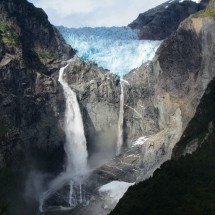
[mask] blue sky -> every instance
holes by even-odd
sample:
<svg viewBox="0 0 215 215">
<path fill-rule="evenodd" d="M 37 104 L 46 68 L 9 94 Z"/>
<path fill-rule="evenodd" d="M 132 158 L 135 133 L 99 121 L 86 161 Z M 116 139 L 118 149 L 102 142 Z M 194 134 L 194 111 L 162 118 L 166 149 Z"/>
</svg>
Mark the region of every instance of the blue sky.
<svg viewBox="0 0 215 215">
<path fill-rule="evenodd" d="M 34 3 L 35 6 L 43 8 L 46 13 L 48 14 L 50 22 L 55 25 L 63 25 L 69 27 L 83 27 L 87 26 L 91 27 L 102 26 L 125 26 L 131 22 L 141 13 L 157 5 L 166 1 L 167 0 L 30 0 L 28 1 Z"/>
</svg>

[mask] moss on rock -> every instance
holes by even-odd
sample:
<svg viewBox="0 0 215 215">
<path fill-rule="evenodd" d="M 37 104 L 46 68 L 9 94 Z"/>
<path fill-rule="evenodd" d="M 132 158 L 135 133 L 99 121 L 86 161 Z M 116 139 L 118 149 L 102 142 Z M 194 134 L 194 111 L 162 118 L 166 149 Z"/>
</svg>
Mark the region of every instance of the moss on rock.
<svg viewBox="0 0 215 215">
<path fill-rule="evenodd" d="M 194 18 L 203 17 L 208 17 L 215 16 L 215 0 L 211 0 L 208 5 L 206 9 L 198 12 L 198 13 L 195 14 L 190 17 Z"/>
<path fill-rule="evenodd" d="M 15 29 L 6 23 L 4 22 L 0 22 L 0 29 L 1 39 L 1 43 L 3 43 L 7 45 L 12 46 L 19 47 L 20 45 L 20 39 L 19 35 L 15 30 Z"/>
<path fill-rule="evenodd" d="M 41 60 L 58 59 L 59 58 L 58 54 L 57 54 L 53 52 L 45 51 L 40 51 L 42 52 L 37 52 L 38 55 Z"/>
</svg>

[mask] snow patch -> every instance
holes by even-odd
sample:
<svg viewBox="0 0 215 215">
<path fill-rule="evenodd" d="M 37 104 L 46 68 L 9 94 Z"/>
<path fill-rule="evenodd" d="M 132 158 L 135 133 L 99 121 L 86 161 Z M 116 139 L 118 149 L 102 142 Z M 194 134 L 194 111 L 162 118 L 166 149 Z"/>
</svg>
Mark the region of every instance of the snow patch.
<svg viewBox="0 0 215 215">
<path fill-rule="evenodd" d="M 111 201 L 116 202 L 118 202 L 123 196 L 129 187 L 135 184 L 136 183 L 130 183 L 119 181 L 113 181 L 109 183 L 100 187 L 99 190 L 100 193 L 104 193 L 108 195 L 111 199 Z"/>
<path fill-rule="evenodd" d="M 181 3 L 185 1 L 192 1 L 198 4 L 199 2 L 200 4 L 201 0 L 179 0 L 179 3 Z M 170 0 L 169 3 L 169 4 L 173 2 L 177 2 L 177 0 Z"/>
<path fill-rule="evenodd" d="M 150 138 L 145 136 L 140 138 L 133 144 L 133 146 L 132 147 L 140 145 L 142 145 Z"/>
<path fill-rule="evenodd" d="M 202 1 L 200 0 L 189 0 L 197 3 L 200 3 Z M 186 1 L 188 0 L 180 0 L 180 3 Z"/>
</svg>

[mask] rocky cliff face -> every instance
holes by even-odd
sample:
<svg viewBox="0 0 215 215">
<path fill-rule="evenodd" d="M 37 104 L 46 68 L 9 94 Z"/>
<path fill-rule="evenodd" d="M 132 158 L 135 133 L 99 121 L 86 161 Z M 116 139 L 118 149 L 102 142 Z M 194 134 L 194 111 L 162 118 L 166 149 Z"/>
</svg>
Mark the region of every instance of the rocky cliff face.
<svg viewBox="0 0 215 215">
<path fill-rule="evenodd" d="M 215 172 L 214 170 L 215 164 L 214 160 L 215 142 L 215 129 L 214 125 L 215 119 L 215 81 L 213 79 L 207 88 L 194 117 L 187 127 L 179 143 L 177 144 L 173 154 L 179 160 L 172 160 L 167 162 L 158 170 L 154 173 L 153 177 L 130 188 L 114 210 L 110 214 L 124 215 L 133 213 L 138 214 L 194 214 L 204 214 L 206 210 L 208 214 L 212 214 L 215 212 L 214 202 L 215 196 L 213 190 L 213 184 Z M 181 156 L 187 153 L 191 155 Z"/>
<path fill-rule="evenodd" d="M 200 99 L 208 83 L 214 77 L 213 64 L 213 53 L 207 48 L 214 43 L 213 39 L 208 39 L 208 35 L 213 38 L 214 31 L 208 29 L 213 26 L 213 18 L 208 17 L 202 18 L 195 17 L 189 18 L 180 25 L 179 29 L 168 38 L 163 43 L 160 47 L 154 60 L 131 72 L 124 79 L 129 82 L 125 86 L 125 117 L 124 126 L 126 133 L 125 140 L 128 145 L 135 141 L 142 136 L 148 136 L 167 128 L 177 124 L 178 129 L 174 132 L 178 133 L 182 132 L 193 115 Z M 193 2 L 185 2 L 189 4 L 193 4 Z M 182 119 L 179 118 L 181 114 Z"/>
<path fill-rule="evenodd" d="M 117 128 L 119 113 L 119 108 L 120 82 L 119 78 L 108 71 L 101 68 L 89 62 L 84 62 L 78 58 L 74 58 L 65 71 L 67 82 L 76 93 L 78 97 L 80 105 L 84 123 L 85 128 L 85 132 L 88 142 L 88 147 L 91 155 L 92 151 L 99 153 L 107 153 L 107 155 L 110 159 L 115 153 L 114 150 L 117 139 L 117 135 L 118 131 Z"/>
<path fill-rule="evenodd" d="M 130 145 L 140 137 L 153 134 L 177 124 L 175 132 L 179 136 L 191 118 L 202 94 L 213 74 L 213 56 L 209 47 L 210 42 L 206 39 L 209 34 L 212 39 L 214 34 L 208 29 L 213 26 L 213 20 L 206 18 L 202 21 L 197 18 L 193 18 L 183 23 L 180 29 L 162 44 L 154 61 L 147 64 L 127 75 L 125 84 L 125 104 L 124 135 L 125 145 Z M 2 100 L 4 106 L 14 102 L 15 98 L 19 98 L 17 103 L 20 107 L 20 101 L 38 105 L 38 111 L 35 107 L 35 116 L 41 116 L 43 107 L 48 105 L 47 110 L 51 109 L 54 115 L 52 125 L 60 125 L 56 121 L 62 121 L 63 109 L 62 100 L 62 93 L 57 83 L 57 74 L 47 76 L 43 74 L 52 74 L 60 65 L 56 53 L 63 59 L 68 59 L 72 51 L 64 44 L 62 39 L 54 28 L 49 24 L 46 16 L 42 11 L 23 1 L 18 2 L 12 1 L 3 1 L 1 5 L 1 12 L 2 25 L 9 26 L 10 30 L 17 36 L 17 46 L 11 46 L 2 29 L 2 60 L 1 64 L 4 69 L 2 75 L 3 87 L 7 93 L 7 86 L 14 82 L 10 100 L 6 92 L 3 96 L 7 101 Z M 74 60 L 67 70 L 69 84 L 77 91 L 84 116 L 85 128 L 89 141 L 96 133 L 107 132 L 115 130 L 118 119 L 119 105 L 119 79 L 99 69 L 94 65 Z M 31 112 L 28 121 L 24 119 L 24 127 L 32 130 L 29 132 L 22 132 L 28 142 L 35 142 L 37 146 L 48 138 L 56 139 L 52 142 L 63 142 L 58 140 L 62 140 L 63 134 L 59 134 L 57 139 L 53 134 L 58 134 L 59 128 L 54 129 L 51 125 L 46 125 L 50 121 L 44 123 L 45 129 L 39 124 L 32 118 L 33 114 Z M 21 20 L 19 12 L 30 8 L 29 19 Z M 41 131 L 46 133 L 46 139 L 43 134 L 39 140 L 35 131 L 37 127 L 42 127 Z M 21 117 L 7 115 L 8 123 L 12 119 L 18 120 L 15 127 L 19 126 Z M 19 132 L 14 127 L 14 134 L 9 136 L 6 131 L 4 136 L 20 138 Z M 18 97 L 16 90 L 20 83 L 24 83 Z M 29 73 L 26 69 L 31 61 L 30 68 L 37 62 L 35 67 Z M 17 115 L 25 115 L 20 109 Z M 10 70 L 15 68 L 18 72 L 14 73 Z M 44 94 L 47 94 L 47 101 L 44 101 Z M 13 121 L 6 127 L 13 127 Z M 27 102 L 22 98 L 26 93 Z M 22 76 L 16 74 L 23 70 Z M 114 132 L 113 139 L 116 140 L 116 132 Z M 8 80 L 8 71 L 12 80 Z M 39 28 L 41 34 L 36 34 Z M 26 105 L 21 105 L 23 110 Z M 29 121 L 34 124 L 29 126 Z M 17 109 L 14 105 L 13 110 Z"/>
<path fill-rule="evenodd" d="M 209 1 L 210 0 L 204 0 L 202 1 L 198 4 L 192 1 L 185 1 L 181 2 L 177 0 L 173 0 L 175 1 L 167 1 L 167 2 L 156 7 L 146 12 L 139 15 L 138 18 L 128 25 L 130 28 L 139 30 L 139 38 L 141 39 L 158 40 L 162 40 L 168 37 L 172 33 L 177 30 L 177 29 L 182 21 L 190 15 L 196 12 L 205 8 Z"/>
<path fill-rule="evenodd" d="M 213 51 L 214 41 L 214 17 L 203 17 L 193 16 L 182 23 L 179 29 L 166 40 L 162 44 L 158 50 L 156 56 L 153 61 L 143 65 L 140 69 L 130 72 L 125 78 L 128 82 L 125 88 L 126 93 L 125 126 L 129 140 L 133 140 L 139 136 L 148 136 L 158 131 L 171 127 L 175 124 L 181 122 L 181 130 L 178 134 L 184 130 L 187 124 L 193 116 L 196 108 L 208 84 L 214 75 L 214 58 Z M 135 129 L 136 136 L 131 133 L 131 128 Z"/>
<path fill-rule="evenodd" d="M 58 75 L 54 73 L 61 67 L 61 62 L 70 58 L 74 55 L 74 51 L 65 42 L 62 37 L 54 27 L 50 24 L 46 15 L 41 9 L 37 9 L 31 4 L 24 0 L 17 1 L 13 0 L 6 1 L 0 1 L 0 87 L 0 107 L 1 113 L 0 120 L 1 140 L 0 155 L 1 159 L 0 166 L 2 169 L 7 164 L 23 162 L 24 160 L 32 157 L 37 158 L 41 156 L 41 163 L 44 164 L 43 160 L 49 153 L 54 161 L 55 153 L 59 149 L 62 153 L 61 161 L 63 158 L 63 147 L 64 135 L 59 122 L 63 118 L 64 106 L 64 101 L 61 90 L 57 82 Z M 53 171 L 55 167 L 49 166 Z M 30 154 L 26 153 L 28 150 Z"/>
<path fill-rule="evenodd" d="M 86 207 L 78 207 L 72 212 L 80 215 L 95 211 L 102 214 L 107 214 L 116 205 L 117 201 L 109 203 L 110 198 L 99 194 L 100 186 L 114 180 L 122 180 L 128 182 L 140 181 L 150 176 L 156 168 L 171 157 L 172 150 L 195 113 L 196 109 L 208 84 L 215 77 L 215 57 L 214 53 L 215 45 L 214 19 L 212 2 L 209 9 L 187 19 L 180 25 L 179 29 L 164 41 L 153 60 L 130 72 L 121 83 L 124 89 L 124 145 L 129 147 L 124 149 L 123 153 L 98 169 L 87 179 L 90 187 L 90 204 Z M 49 24 L 47 17 L 41 9 L 36 9 L 30 4 L 23 0 L 5 0 L 0 3 L 1 16 L 0 31 L 0 108 L 1 112 L 0 121 L 0 168 L 22 166 L 27 165 L 27 170 L 34 168 L 46 172 L 57 173 L 62 169 L 64 157 L 63 145 L 64 141 L 63 123 L 65 108 L 65 102 L 61 87 L 58 82 L 58 70 L 63 65 L 62 61 L 71 58 L 74 54 L 73 50 L 67 46 L 55 28 Z M 89 62 L 84 62 L 74 56 L 64 73 L 68 83 L 77 95 L 83 117 L 90 155 L 89 159 L 91 166 L 95 167 L 106 159 L 110 159 L 115 153 L 114 147 L 116 143 L 120 101 L 120 82 L 119 78 Z M 30 184 L 32 193 L 36 193 L 37 184 Z M 68 186 L 65 193 L 65 189 L 59 190 L 60 194 L 67 195 L 68 191 Z M 32 214 L 24 206 L 25 210 L 22 214 Z M 103 158 L 97 163 L 100 158 L 92 156 L 97 154 Z M 3 197 L 7 191 L 0 189 Z M 189 2 L 187 7 L 197 4 Z M 22 14 L 26 14 L 26 19 L 22 19 Z M 56 203 L 61 205 L 61 200 Z M 107 155 L 102 152 L 108 151 Z M 46 204 L 52 203 L 53 199 Z"/>
<path fill-rule="evenodd" d="M 171 158 L 172 150 L 181 137 L 189 122 L 196 113 L 196 109 L 208 85 L 215 75 L 214 54 L 214 29 L 215 21 L 213 16 L 208 16 L 207 9 L 205 11 L 194 15 L 182 22 L 178 30 L 163 42 L 161 46 L 158 50 L 155 58 L 140 68 L 129 73 L 125 78 L 124 88 L 125 92 L 125 111 L 124 126 L 127 144 L 131 147 L 124 151 L 122 155 L 114 159 L 94 172 L 88 180 L 94 188 L 92 193 L 91 204 L 86 207 L 79 207 L 74 210 L 74 214 L 88 214 L 89 212 L 96 211 L 102 214 L 108 214 L 117 202 L 110 201 L 110 194 L 102 195 L 99 191 L 100 186 L 108 183 L 112 181 L 122 180 L 126 182 L 142 181 L 152 175 L 154 170 L 159 167 L 162 163 Z M 142 137 L 138 141 L 134 142 L 138 137 Z"/>
<path fill-rule="evenodd" d="M 2 0 L 0 3 L 0 113 L 0 179 L 1 183 L 0 194 L 1 192 L 0 207 L 10 204 L 9 211 L 13 214 L 19 213 L 28 214 L 32 214 L 38 206 L 30 202 L 37 196 L 38 186 L 38 175 L 31 176 L 31 171 L 37 171 L 55 174 L 61 171 L 64 160 L 64 133 L 62 127 L 62 123 L 64 116 L 64 99 L 62 90 L 58 83 L 58 70 L 62 65 L 62 61 L 69 59 L 74 55 L 74 51 L 65 42 L 62 37 L 54 27 L 50 24 L 46 15 L 41 9 L 37 9 L 31 4 L 24 0 Z M 26 189 L 26 180 L 29 184 Z M 29 197 L 24 198 L 25 194 Z M 31 193 L 30 195 L 25 192 Z"/>
<path fill-rule="evenodd" d="M 49 22 L 47 16 L 42 9 L 36 8 L 30 3 L 25 0 L 19 0 L 15 1 L 13 0 L 5 1 L 7 0 L 2 0 L 0 6 L 0 15 L 1 25 L 8 24 L 6 25 L 12 26 L 14 32 L 16 32 L 17 37 L 16 39 L 19 44 L 20 50 L 20 54 L 26 66 L 33 68 L 39 69 L 50 74 L 50 71 L 57 68 L 56 64 L 59 63 L 59 59 L 66 60 L 70 58 L 74 53 L 70 47 L 65 43 L 62 37 L 59 33 Z M 8 44 L 8 42 L 5 43 Z"/>
<path fill-rule="evenodd" d="M 191 154 L 198 148 L 202 146 L 202 144 L 208 141 L 209 136 L 213 136 L 214 107 L 213 109 L 214 103 L 214 98 L 213 94 L 214 86 L 214 79 L 208 86 L 200 105 L 197 110 L 196 115 L 190 122 L 185 131 L 178 144 L 174 147 L 172 158 L 177 159 L 181 157 L 182 155 Z M 208 29 L 210 22 L 214 21 L 215 9 L 215 2 L 211 0 L 206 10 L 194 15 L 193 18 L 196 19 L 195 25 L 198 30 L 203 24 L 206 27 L 203 29 Z M 214 50 L 214 39 L 210 38 L 215 35 L 207 34 L 205 30 L 201 34 L 207 35 L 207 40 L 212 44 L 206 48 L 205 55 L 207 56 L 209 50 Z M 214 66 L 210 67 L 210 64 L 205 57 L 204 63 L 209 66 L 209 71 L 212 71 L 214 74 Z M 202 80 L 203 81 L 203 85 L 207 84 L 207 80 L 205 84 L 205 79 L 211 75 L 208 71 Z M 201 20 L 204 19 L 204 22 Z M 206 40 L 205 37 L 204 41 Z"/>
<path fill-rule="evenodd" d="M 166 128 L 157 141 L 155 139 L 152 143 L 150 140 L 145 141 L 142 147 L 142 155 L 149 155 L 144 164 L 148 164 L 152 167 L 156 160 L 160 156 L 156 152 L 163 151 L 162 157 L 164 157 L 165 147 L 174 148 L 173 153 L 173 158 L 179 159 L 177 162 L 171 161 L 164 164 L 161 169 L 155 172 L 153 178 L 132 188 L 128 192 L 116 208 L 111 214 L 129 214 L 135 212 L 135 214 L 152 214 L 156 213 L 163 214 L 181 214 L 182 212 L 188 214 L 196 213 L 202 214 L 205 208 L 213 215 L 214 208 L 213 204 L 208 205 L 204 200 L 199 208 L 194 206 L 190 211 L 187 207 L 187 201 L 189 198 L 189 205 L 196 205 L 204 195 L 204 192 L 197 190 L 206 190 L 211 191 L 210 183 L 214 174 L 213 167 L 207 169 L 208 163 L 213 164 L 214 162 L 213 154 L 214 150 L 214 78 L 215 74 L 214 67 L 214 26 L 215 22 L 214 15 L 214 1 L 211 1 L 207 9 L 194 15 L 183 22 L 178 30 L 168 39 L 164 41 L 157 54 L 157 58 L 154 62 L 159 62 L 159 68 L 155 63 L 153 71 L 159 71 L 157 84 L 152 85 L 158 87 L 159 91 L 154 90 L 158 103 L 159 127 L 169 127 L 169 131 L 165 134 Z M 180 156 L 193 153 L 196 149 L 198 151 L 191 156 L 180 158 Z M 182 136 L 179 143 L 174 147 L 174 142 Z M 210 172 L 210 176 L 206 177 L 204 172 Z M 174 111 L 179 111 L 180 115 L 174 115 Z M 166 183 L 172 184 L 166 189 Z M 164 141 L 160 148 L 158 144 Z M 169 143 L 165 140 L 168 135 Z M 198 196 L 194 198 L 193 197 L 198 192 Z M 185 132 L 182 135 L 182 131 L 186 128 Z M 193 118 L 189 124 L 187 124 L 191 118 Z M 151 149 L 154 155 L 151 157 Z M 151 202 L 155 203 L 151 208 Z M 177 125 L 176 121 L 182 122 Z M 170 201 L 169 196 L 174 200 Z M 173 132 L 175 128 L 177 133 Z M 203 199 L 208 201 L 207 197 Z M 201 98 L 200 106 L 198 105 Z M 154 156 L 158 157 L 153 160 Z M 180 191 L 176 189 L 180 187 Z M 153 76 L 156 77 L 156 72 Z M 173 121 L 170 119 L 174 117 Z"/>
</svg>

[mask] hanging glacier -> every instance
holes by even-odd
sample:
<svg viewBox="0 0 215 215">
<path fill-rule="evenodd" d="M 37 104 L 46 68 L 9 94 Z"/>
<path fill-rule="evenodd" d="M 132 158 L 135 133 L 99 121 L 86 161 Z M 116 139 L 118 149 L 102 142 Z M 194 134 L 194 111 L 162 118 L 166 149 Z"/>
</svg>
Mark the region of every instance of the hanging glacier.
<svg viewBox="0 0 215 215">
<path fill-rule="evenodd" d="M 140 67 L 142 64 L 153 58 L 157 49 L 161 43 L 161 41 L 157 41 L 141 40 L 138 39 L 138 32 L 133 30 L 128 27 L 100 27 L 92 28 L 88 27 L 80 28 L 68 28 L 61 26 L 58 28 L 61 33 L 66 41 L 68 43 L 77 51 L 77 55 L 83 59 L 88 60 L 95 63 L 99 66 L 104 68 L 121 77 L 125 75 L 133 69 Z"/>
</svg>

